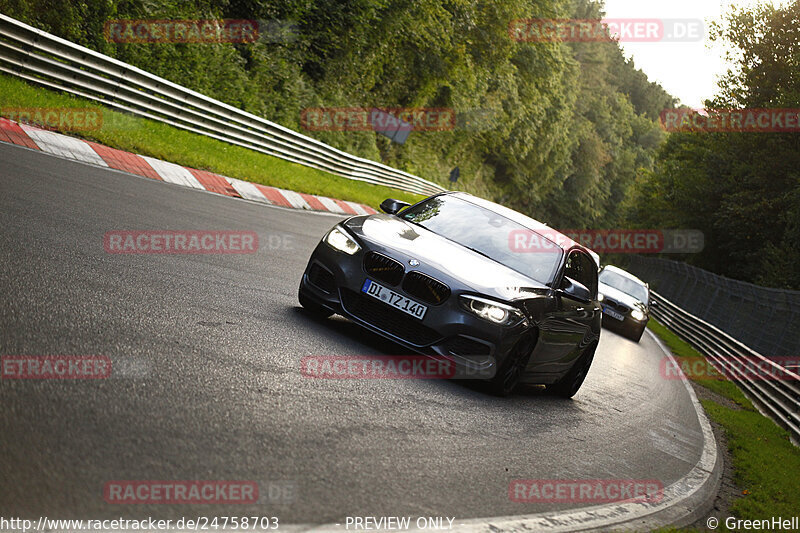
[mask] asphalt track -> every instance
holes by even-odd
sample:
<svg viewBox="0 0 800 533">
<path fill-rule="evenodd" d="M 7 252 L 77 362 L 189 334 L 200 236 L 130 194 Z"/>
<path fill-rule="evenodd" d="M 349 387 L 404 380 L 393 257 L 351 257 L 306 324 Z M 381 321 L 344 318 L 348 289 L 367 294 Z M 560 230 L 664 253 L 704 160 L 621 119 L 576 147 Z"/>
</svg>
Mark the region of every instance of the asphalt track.
<svg viewBox="0 0 800 533">
<path fill-rule="evenodd" d="M 112 377 L 105 380 L 0 380 L 0 516 L 82 518 L 278 515 L 282 523 L 318 524 L 343 522 L 347 516 L 447 516 L 465 519 L 560 510 L 578 505 L 510 502 L 507 489 L 512 479 L 658 479 L 665 487 L 685 476 L 698 462 L 704 442 L 696 411 L 682 382 L 661 376 L 662 352 L 647 334 L 638 345 L 605 329 L 587 382 L 573 400 L 552 399 L 532 389 L 502 400 L 462 382 L 431 380 L 319 380 L 300 375 L 300 358 L 311 355 L 375 355 L 405 352 L 337 316 L 320 322 L 300 309 L 296 299 L 298 281 L 313 246 L 338 217 L 264 206 L 61 159 L 0 143 L 0 355 L 107 355 L 113 363 Z M 263 487 L 272 482 L 291 483 L 296 489 L 292 501 L 237 505 L 122 505 L 105 503 L 102 487 L 111 480 L 254 480 Z M 245 230 L 259 233 L 260 252 L 248 255 L 122 255 L 105 253 L 102 236 L 109 230 Z"/>
</svg>

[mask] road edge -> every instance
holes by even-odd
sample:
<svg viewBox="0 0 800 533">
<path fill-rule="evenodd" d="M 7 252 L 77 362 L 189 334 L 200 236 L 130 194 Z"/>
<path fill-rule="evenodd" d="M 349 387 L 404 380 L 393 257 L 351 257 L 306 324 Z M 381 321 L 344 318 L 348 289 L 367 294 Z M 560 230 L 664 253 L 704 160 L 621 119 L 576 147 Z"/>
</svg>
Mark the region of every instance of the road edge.
<svg viewBox="0 0 800 533">
<path fill-rule="evenodd" d="M 344 216 L 369 215 L 377 213 L 372 207 L 354 202 L 282 189 L 220 175 L 212 172 L 186 167 L 169 162 L 108 147 L 97 143 L 39 128 L 0 117 L 0 141 L 38 151 L 59 157 L 155 180 L 226 196 L 287 208 L 331 213 Z"/>
</svg>

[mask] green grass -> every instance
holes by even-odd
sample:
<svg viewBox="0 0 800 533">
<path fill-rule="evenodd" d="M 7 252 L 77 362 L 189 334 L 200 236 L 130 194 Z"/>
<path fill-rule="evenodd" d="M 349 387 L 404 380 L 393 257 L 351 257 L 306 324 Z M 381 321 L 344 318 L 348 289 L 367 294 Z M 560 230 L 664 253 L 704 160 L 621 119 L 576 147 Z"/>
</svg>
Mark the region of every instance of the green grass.
<svg viewBox="0 0 800 533">
<path fill-rule="evenodd" d="M 732 408 L 710 400 L 700 400 L 706 413 L 725 430 L 732 459 L 735 483 L 742 489 L 742 497 L 735 500 L 730 507 L 731 516 L 742 519 L 761 520 L 776 517 L 790 518 L 800 514 L 800 450 L 789 441 L 789 433 L 758 412 L 738 388 L 729 381 L 702 379 L 692 379 L 697 383 L 736 403 L 740 407 Z M 649 326 L 667 345 L 679 359 L 697 360 L 704 357 L 658 322 L 651 320 Z M 717 531 L 727 531 L 723 519 Z M 674 529 L 662 529 L 663 532 L 679 531 Z"/>
<path fill-rule="evenodd" d="M 790 442 L 788 433 L 769 419 L 756 412 L 726 408 L 713 401 L 703 401 L 702 403 L 708 414 L 725 428 L 728 439 L 729 449 L 733 455 L 736 484 L 748 493 L 733 504 L 732 510 L 736 516 L 747 519 L 762 519 L 774 516 L 791 517 L 800 514 L 800 450 Z"/>
<path fill-rule="evenodd" d="M 420 200 L 422 196 L 390 188 L 347 179 L 325 172 L 183 130 L 155 121 L 136 117 L 115 111 L 85 99 L 35 86 L 6 75 L 0 75 L 0 113 L 9 116 L 2 108 L 93 108 L 102 114 L 102 126 L 95 129 L 73 130 L 65 133 L 97 142 L 115 148 L 153 157 L 193 168 L 207 170 L 231 177 L 296 191 L 358 202 L 376 207 L 386 198 L 394 198 L 413 203 Z"/>
<path fill-rule="evenodd" d="M 647 325 L 667 346 L 671 350 L 681 368 L 700 369 L 700 372 L 685 372 L 690 379 L 720 395 L 730 399 L 745 409 L 755 411 L 754 407 L 750 401 L 735 384 L 721 377 L 714 378 L 713 370 L 705 357 L 667 328 L 652 318 Z"/>
</svg>

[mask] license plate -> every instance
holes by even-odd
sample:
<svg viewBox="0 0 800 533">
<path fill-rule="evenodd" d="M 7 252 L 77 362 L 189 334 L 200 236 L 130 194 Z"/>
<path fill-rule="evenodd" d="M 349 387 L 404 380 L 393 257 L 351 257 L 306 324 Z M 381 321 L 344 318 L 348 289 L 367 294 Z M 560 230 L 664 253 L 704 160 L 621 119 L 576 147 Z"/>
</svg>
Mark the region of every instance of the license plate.
<svg viewBox="0 0 800 533">
<path fill-rule="evenodd" d="M 389 289 L 367 278 L 362 287 L 362 292 L 420 320 L 424 317 L 427 311 L 427 306 L 421 304 Z"/>
<path fill-rule="evenodd" d="M 603 307 L 603 313 L 608 315 L 618 320 L 623 321 L 625 316 L 607 307 Z"/>
</svg>

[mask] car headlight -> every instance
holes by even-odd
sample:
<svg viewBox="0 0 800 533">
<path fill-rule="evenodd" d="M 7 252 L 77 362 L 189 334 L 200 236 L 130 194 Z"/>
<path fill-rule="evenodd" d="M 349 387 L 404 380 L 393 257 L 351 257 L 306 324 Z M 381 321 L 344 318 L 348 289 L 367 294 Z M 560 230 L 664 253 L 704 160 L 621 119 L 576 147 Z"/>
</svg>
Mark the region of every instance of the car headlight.
<svg viewBox="0 0 800 533">
<path fill-rule="evenodd" d="M 515 326 L 525 320 L 525 317 L 521 311 L 514 307 L 490 300 L 478 297 L 465 295 L 460 295 L 460 302 L 462 307 L 483 319 L 496 324 L 507 326 Z"/>
<path fill-rule="evenodd" d="M 639 321 L 644 320 L 645 316 L 644 312 L 637 308 L 638 309 L 633 309 L 631 312 L 631 317 L 635 320 Z"/>
<path fill-rule="evenodd" d="M 338 226 L 332 229 L 324 238 L 324 241 L 333 248 L 349 255 L 352 255 L 356 253 L 360 250 L 360 246 Z"/>
<path fill-rule="evenodd" d="M 604 300 L 604 296 L 603 293 L 599 293 L 598 291 L 597 300 L 602 302 Z"/>
</svg>

